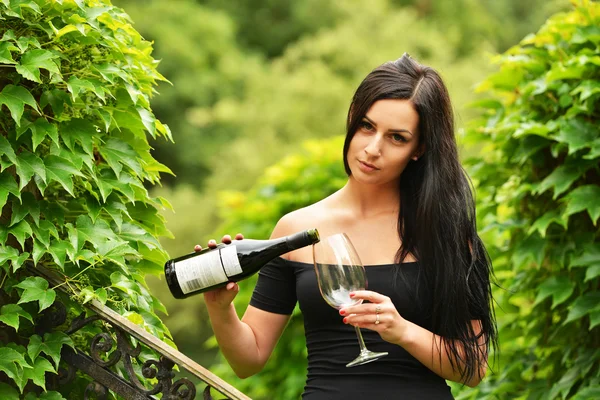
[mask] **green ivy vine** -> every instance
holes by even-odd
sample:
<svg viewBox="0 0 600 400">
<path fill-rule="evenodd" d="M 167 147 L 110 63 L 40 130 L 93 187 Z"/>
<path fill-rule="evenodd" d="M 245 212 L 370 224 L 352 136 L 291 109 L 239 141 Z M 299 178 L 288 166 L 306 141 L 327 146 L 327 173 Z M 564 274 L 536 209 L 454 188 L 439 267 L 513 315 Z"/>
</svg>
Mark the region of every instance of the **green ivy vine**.
<svg viewBox="0 0 600 400">
<path fill-rule="evenodd" d="M 475 390 L 460 398 L 487 399 L 600 399 L 600 144 L 600 6 L 596 1 L 574 0 L 574 11 L 554 15 L 542 28 L 496 59 L 500 69 L 478 87 L 492 96 L 478 103 L 484 116 L 469 129 L 467 137 L 481 148 L 481 156 L 470 160 L 470 171 L 477 186 L 479 225 L 490 248 L 499 285 L 496 293 L 501 345 L 495 372 Z"/>
<path fill-rule="evenodd" d="M 68 307 L 68 321 L 83 312 L 85 303 L 95 298 L 172 345 L 168 331 L 156 314 L 164 306 L 146 289 L 145 274 L 159 274 L 168 256 L 156 238 L 170 235 L 157 209 L 170 206 L 165 199 L 151 197 L 146 187 L 160 182 L 159 174 L 171 172 L 151 156 L 147 136 L 171 138 L 169 129 L 154 117 L 149 104 L 157 82 L 166 79 L 156 71 L 157 63 L 151 56 L 152 46 L 134 30 L 127 15 L 107 0 L 0 0 L 0 368 L 0 399 L 44 399 L 83 398 L 81 390 L 90 379 L 79 375 L 75 383 L 58 391 L 47 391 L 47 377 L 57 373 L 61 349 L 86 340 L 96 328 L 91 327 L 70 337 L 59 330 L 37 335 L 38 319 L 59 300 Z M 42 265 L 65 277 L 65 284 L 79 292 L 77 297 L 64 295 L 29 268 Z"/>
</svg>

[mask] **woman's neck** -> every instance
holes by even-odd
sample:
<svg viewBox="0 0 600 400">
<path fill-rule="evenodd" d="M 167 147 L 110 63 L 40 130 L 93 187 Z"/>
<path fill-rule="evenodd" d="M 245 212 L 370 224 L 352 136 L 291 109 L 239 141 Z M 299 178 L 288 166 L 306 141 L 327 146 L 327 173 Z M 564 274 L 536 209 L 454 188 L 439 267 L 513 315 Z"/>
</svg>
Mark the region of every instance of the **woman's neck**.
<svg viewBox="0 0 600 400">
<path fill-rule="evenodd" d="M 382 186 L 374 185 L 367 185 L 357 182 L 354 178 L 350 177 L 347 183 L 338 193 L 341 199 L 357 216 L 366 218 L 378 216 L 382 214 L 393 214 L 397 215 L 399 211 L 400 199 L 400 194 L 397 185 Z"/>
</svg>

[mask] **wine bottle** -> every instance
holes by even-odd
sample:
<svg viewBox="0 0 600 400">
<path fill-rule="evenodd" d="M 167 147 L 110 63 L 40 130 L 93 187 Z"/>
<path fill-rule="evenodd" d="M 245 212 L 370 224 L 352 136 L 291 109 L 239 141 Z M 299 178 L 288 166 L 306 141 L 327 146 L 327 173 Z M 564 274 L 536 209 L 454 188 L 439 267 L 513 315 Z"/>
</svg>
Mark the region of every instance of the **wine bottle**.
<svg viewBox="0 0 600 400">
<path fill-rule="evenodd" d="M 220 244 L 214 249 L 208 248 L 201 251 L 175 258 L 167 261 L 164 266 L 166 281 L 173 296 L 179 299 L 225 286 L 230 281 L 236 282 L 249 277 L 258 272 L 261 267 L 276 257 L 291 251 L 310 245 L 319 241 L 319 235 L 317 229 L 311 229 L 288 236 L 269 240 L 255 240 L 249 239 L 235 240 L 228 244 Z"/>
</svg>

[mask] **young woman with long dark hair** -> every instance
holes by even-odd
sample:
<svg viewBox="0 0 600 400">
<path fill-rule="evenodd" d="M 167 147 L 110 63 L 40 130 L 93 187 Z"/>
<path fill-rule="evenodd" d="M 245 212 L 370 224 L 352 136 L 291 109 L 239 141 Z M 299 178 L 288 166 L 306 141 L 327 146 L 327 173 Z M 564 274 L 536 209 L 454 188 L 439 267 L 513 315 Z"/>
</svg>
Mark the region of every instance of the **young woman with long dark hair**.
<svg viewBox="0 0 600 400">
<path fill-rule="evenodd" d="M 420 64 L 406 54 L 398 60 L 381 65 L 370 73 L 359 86 L 350 104 L 343 158 L 348 180 L 343 188 L 323 200 L 284 216 L 275 227 L 272 238 L 316 227 L 323 238 L 343 231 L 351 239 L 365 267 L 370 290 L 354 292 L 354 297 L 368 301 L 339 310 L 339 316 L 320 296 L 313 267 L 310 247 L 291 252 L 263 267 L 248 309 L 242 319 L 238 318 L 232 303 L 239 289 L 235 282 L 205 295 L 205 300 L 220 349 L 240 378 L 253 375 L 262 369 L 284 329 L 297 302 L 303 311 L 308 352 L 308 373 L 303 398 L 313 400 L 380 398 L 452 399 L 446 379 L 476 386 L 486 373 L 489 349 L 498 343 L 490 283 L 491 263 L 476 230 L 474 201 L 469 181 L 460 164 L 456 144 L 452 108 L 446 87 L 436 71 Z M 356 338 L 353 326 L 361 327 L 370 351 L 387 351 L 389 355 L 375 362 L 347 369 L 345 363 L 356 355 Z"/>
</svg>

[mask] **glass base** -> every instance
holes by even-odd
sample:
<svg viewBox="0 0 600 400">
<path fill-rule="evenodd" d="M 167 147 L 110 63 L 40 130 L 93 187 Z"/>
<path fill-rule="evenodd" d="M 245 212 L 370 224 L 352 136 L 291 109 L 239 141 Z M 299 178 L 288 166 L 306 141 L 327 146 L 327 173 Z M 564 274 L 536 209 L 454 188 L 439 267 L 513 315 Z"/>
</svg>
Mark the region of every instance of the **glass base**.
<svg viewBox="0 0 600 400">
<path fill-rule="evenodd" d="M 362 365 L 379 359 L 389 354 L 386 352 L 374 352 L 367 350 L 361 352 L 357 358 L 346 365 L 346 367 L 350 367 Z"/>
</svg>

